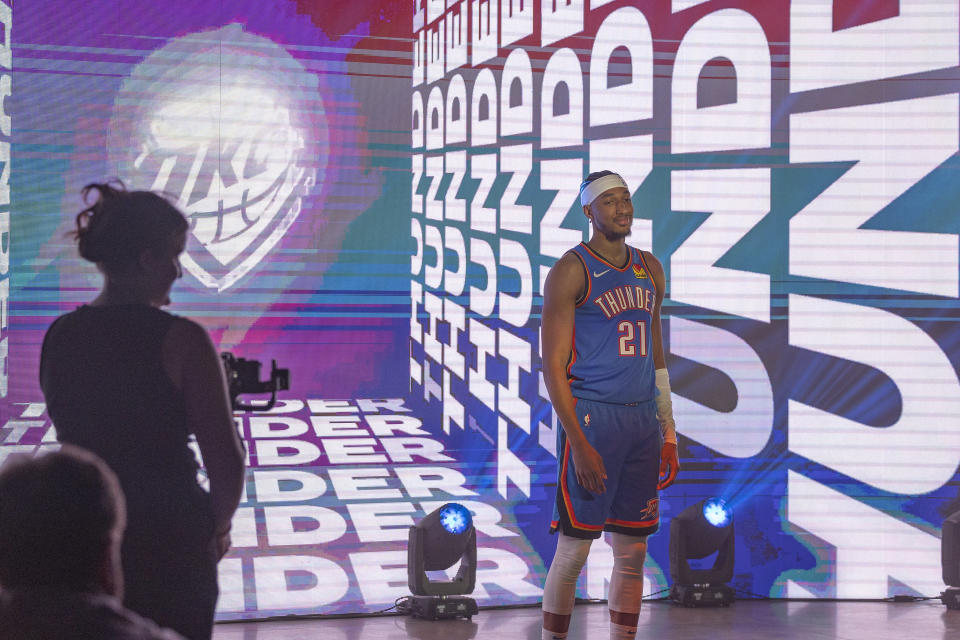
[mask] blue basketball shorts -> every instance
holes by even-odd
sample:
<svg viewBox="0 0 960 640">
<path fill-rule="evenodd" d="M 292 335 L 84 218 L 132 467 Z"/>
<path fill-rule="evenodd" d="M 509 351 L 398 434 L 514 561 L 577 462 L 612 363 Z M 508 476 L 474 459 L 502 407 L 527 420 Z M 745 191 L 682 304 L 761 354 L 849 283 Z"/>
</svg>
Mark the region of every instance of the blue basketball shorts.
<svg viewBox="0 0 960 640">
<path fill-rule="evenodd" d="M 599 538 L 603 530 L 637 536 L 645 536 L 656 532 L 659 526 L 658 482 L 662 437 L 653 400 L 635 405 L 624 405 L 577 399 L 576 404 L 577 417 L 587 440 L 601 455 L 607 475 L 604 494 L 595 495 L 578 484 L 571 448 L 563 430 L 558 428 L 558 485 L 550 533 L 560 530 L 567 536 L 589 539 Z"/>
</svg>

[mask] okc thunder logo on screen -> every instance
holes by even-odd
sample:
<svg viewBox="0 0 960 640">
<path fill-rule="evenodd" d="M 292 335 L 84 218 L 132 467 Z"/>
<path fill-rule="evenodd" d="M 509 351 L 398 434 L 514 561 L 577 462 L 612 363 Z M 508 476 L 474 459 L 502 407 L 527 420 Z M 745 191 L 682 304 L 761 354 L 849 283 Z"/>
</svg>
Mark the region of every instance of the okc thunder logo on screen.
<svg viewBox="0 0 960 640">
<path fill-rule="evenodd" d="M 321 177 L 326 164 L 325 121 L 317 80 L 280 46 L 266 38 L 245 32 L 240 25 L 229 25 L 215 31 L 197 33 L 172 40 L 140 63 L 122 85 L 111 126 L 111 159 L 115 159 L 119 175 L 131 187 L 166 193 L 189 216 L 191 232 L 181 264 L 203 286 L 220 292 L 234 286 L 278 245 L 300 213 L 304 199 Z M 125 130 L 130 136 L 116 135 Z"/>
</svg>

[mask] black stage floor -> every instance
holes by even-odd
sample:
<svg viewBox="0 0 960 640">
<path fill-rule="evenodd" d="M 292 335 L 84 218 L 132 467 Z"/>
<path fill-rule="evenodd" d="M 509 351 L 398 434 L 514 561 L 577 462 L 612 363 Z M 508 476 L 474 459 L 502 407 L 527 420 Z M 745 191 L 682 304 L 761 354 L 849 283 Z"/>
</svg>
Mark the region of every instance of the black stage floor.
<svg viewBox="0 0 960 640">
<path fill-rule="evenodd" d="M 843 601 L 744 601 L 722 609 L 687 609 L 660 602 L 643 603 L 637 639 L 691 640 L 695 639 L 722 640 L 960 640 L 960 611 L 949 611 L 938 601 L 899 603 Z M 540 608 L 484 609 L 470 621 L 465 620 L 432 622 L 400 616 L 383 616 L 329 619 L 305 619 L 217 624 L 213 640 L 291 640 L 295 639 L 346 640 L 362 639 L 385 640 L 408 638 L 427 640 L 464 640 L 472 638 L 498 640 L 540 640 Z M 569 639 L 604 640 L 608 637 L 608 617 L 606 604 L 582 604 L 575 608 Z"/>
</svg>

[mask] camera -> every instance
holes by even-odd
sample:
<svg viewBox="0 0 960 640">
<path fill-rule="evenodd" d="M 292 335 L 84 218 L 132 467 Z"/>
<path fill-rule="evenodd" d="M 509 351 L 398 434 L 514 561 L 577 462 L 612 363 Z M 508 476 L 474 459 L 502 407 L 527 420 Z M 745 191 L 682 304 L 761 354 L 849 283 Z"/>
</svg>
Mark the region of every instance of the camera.
<svg viewBox="0 0 960 640">
<path fill-rule="evenodd" d="M 261 361 L 238 358 L 229 352 L 221 352 L 221 357 L 224 366 L 232 409 L 247 411 L 266 411 L 275 407 L 277 391 L 289 390 L 289 369 L 277 369 L 276 361 L 272 360 L 270 378 L 265 381 L 260 381 L 260 372 L 262 365 Z M 261 394 L 270 393 L 270 399 L 265 402 L 246 403 L 239 400 L 240 394 Z"/>
</svg>

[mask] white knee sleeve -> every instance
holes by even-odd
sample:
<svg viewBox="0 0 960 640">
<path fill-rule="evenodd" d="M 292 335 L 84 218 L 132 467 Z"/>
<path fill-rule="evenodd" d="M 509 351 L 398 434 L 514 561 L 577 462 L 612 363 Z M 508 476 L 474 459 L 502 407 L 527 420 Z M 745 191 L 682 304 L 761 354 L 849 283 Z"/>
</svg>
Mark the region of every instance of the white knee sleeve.
<svg viewBox="0 0 960 640">
<path fill-rule="evenodd" d="M 646 537 L 637 537 L 612 532 L 611 539 L 614 557 L 614 566 L 609 589 L 608 606 L 610 610 L 628 614 L 639 613 L 643 594 L 643 568 L 647 547 Z"/>
<path fill-rule="evenodd" d="M 555 555 L 549 569 L 544 589 L 543 600 L 543 611 L 559 615 L 571 615 L 574 606 L 577 580 L 588 556 L 592 540 L 575 538 L 559 533 Z"/>
</svg>

